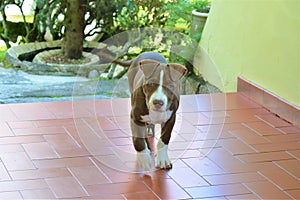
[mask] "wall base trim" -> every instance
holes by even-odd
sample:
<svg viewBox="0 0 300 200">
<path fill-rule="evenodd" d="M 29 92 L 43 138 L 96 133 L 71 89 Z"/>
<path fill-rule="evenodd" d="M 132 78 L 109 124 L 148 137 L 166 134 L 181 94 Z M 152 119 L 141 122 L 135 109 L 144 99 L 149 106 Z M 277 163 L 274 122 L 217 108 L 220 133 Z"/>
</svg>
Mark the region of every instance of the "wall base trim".
<svg viewBox="0 0 300 200">
<path fill-rule="evenodd" d="M 238 82 L 237 91 L 252 100 L 261 105 L 272 112 L 280 117 L 285 120 L 300 128 L 300 107 L 294 105 L 269 91 L 248 80 L 243 77 L 239 76 L 238 78 Z"/>
</svg>

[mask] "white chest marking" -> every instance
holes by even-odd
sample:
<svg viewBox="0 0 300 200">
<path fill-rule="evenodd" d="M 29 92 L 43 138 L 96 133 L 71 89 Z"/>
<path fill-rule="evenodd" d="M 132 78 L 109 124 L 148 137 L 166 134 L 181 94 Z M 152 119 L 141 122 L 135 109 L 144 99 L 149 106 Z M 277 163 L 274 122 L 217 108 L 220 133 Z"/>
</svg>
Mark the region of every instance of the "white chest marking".
<svg viewBox="0 0 300 200">
<path fill-rule="evenodd" d="M 149 115 L 147 115 L 141 116 L 143 122 L 145 122 L 151 124 L 160 124 L 165 122 L 169 120 L 173 112 L 174 111 L 167 110 L 169 111 L 162 112 L 158 112 L 150 110 L 149 111 Z"/>
</svg>

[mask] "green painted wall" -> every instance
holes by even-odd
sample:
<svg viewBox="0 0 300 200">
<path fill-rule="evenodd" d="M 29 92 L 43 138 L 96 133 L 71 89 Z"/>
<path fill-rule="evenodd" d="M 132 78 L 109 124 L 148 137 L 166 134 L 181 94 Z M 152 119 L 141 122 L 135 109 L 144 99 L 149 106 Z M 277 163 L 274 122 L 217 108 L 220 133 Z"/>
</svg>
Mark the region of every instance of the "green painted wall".
<svg viewBox="0 0 300 200">
<path fill-rule="evenodd" d="M 205 26 L 200 45 L 203 49 L 198 51 L 195 57 L 195 64 L 206 78 L 210 82 L 227 92 L 236 91 L 237 81 L 237 76 L 240 75 L 295 105 L 300 106 L 300 11 L 300 0 L 213 0 L 211 10 Z"/>
</svg>

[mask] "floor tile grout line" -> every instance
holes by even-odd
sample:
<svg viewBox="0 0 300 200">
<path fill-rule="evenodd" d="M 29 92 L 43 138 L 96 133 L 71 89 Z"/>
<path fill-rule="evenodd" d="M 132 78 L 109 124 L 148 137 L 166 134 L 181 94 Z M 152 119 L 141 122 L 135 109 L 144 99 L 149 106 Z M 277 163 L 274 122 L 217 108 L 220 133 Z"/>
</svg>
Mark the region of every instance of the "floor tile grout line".
<svg viewBox="0 0 300 200">
<path fill-rule="evenodd" d="M 249 153 L 233 153 L 235 152 L 231 150 L 222 144 L 222 142 L 220 143 L 220 147 L 227 151 L 231 156 L 236 158 L 236 156 L 244 155 L 248 154 L 251 154 L 251 152 Z M 250 148 L 256 152 L 257 151 L 251 148 L 253 147 L 248 146 L 248 144 L 244 142 L 244 141 L 239 138 L 233 138 L 235 139 L 230 138 L 221 139 L 224 141 L 227 140 L 237 140 L 244 144 L 248 147 Z M 244 161 L 238 158 L 237 159 L 239 160 L 243 163 L 245 163 Z"/>
<path fill-rule="evenodd" d="M 299 181 L 300 181 L 300 178 L 297 177 L 283 167 L 281 166 L 279 165 L 281 164 L 276 163 L 279 161 L 273 161 L 272 163 L 277 166 L 277 167 L 281 169 L 291 176 L 292 177 Z"/>
<path fill-rule="evenodd" d="M 19 189 L 17 192 L 21 197 L 23 200 L 25 199 L 25 198 L 21 191 Z M 51 189 L 49 188 L 48 188 L 49 190 Z M 52 191 L 51 190 L 51 192 L 52 192 Z"/>
<path fill-rule="evenodd" d="M 277 150 L 262 151 L 253 152 L 249 153 L 239 154 L 233 155 L 235 156 L 252 155 L 257 154 L 255 155 L 262 154 L 275 153 L 286 152 L 288 154 L 286 149 L 275 149 Z M 282 159 L 285 160 L 289 160 L 292 158 L 284 158 L 286 159 Z M 262 144 L 255 144 L 258 145 L 266 145 L 266 143 Z M 277 161 L 279 160 L 275 160 L 273 161 Z M 268 161 L 266 162 L 270 162 L 272 161 Z M 265 162 L 267 161 L 262 161 Z M 259 162 L 261 162 L 260 160 Z"/>
<path fill-rule="evenodd" d="M 205 157 L 208 159 L 217 166 L 221 169 L 226 173 L 230 172 L 227 170 L 222 166 L 221 166 L 213 160 L 206 155 Z M 220 150 L 222 148 L 223 149 L 221 146 Z M 227 150 L 226 149 L 226 151 L 227 151 Z"/>
<path fill-rule="evenodd" d="M 122 194 L 120 195 L 124 200 L 128 200 L 128 198 L 126 198 L 126 194 Z"/>
<path fill-rule="evenodd" d="M 258 174 L 258 171 L 243 171 L 241 172 L 227 172 L 223 174 L 215 174 L 205 175 L 202 177 L 206 177 L 221 176 L 233 175 L 237 175 L 252 174 Z M 258 182 L 254 180 L 253 181 L 249 181 L 246 183 L 250 182 L 248 183 L 254 182 Z M 224 185 L 228 183 L 223 183 L 225 184 L 216 184 L 219 185 Z M 239 183 L 244 183 L 242 182 L 236 182 Z M 233 182 L 232 184 L 234 184 Z"/>
<path fill-rule="evenodd" d="M 263 119 L 257 115 L 254 115 L 254 116 L 263 122 L 275 129 L 285 135 L 287 134 L 283 131 L 281 130 L 279 129 L 285 127 L 290 127 L 288 126 L 281 126 L 277 127 L 271 123 Z"/>
<path fill-rule="evenodd" d="M 65 126 L 62 126 L 62 127 L 65 131 L 68 136 L 73 140 L 78 147 L 82 149 L 83 148 L 78 142 L 72 135 Z"/>
<path fill-rule="evenodd" d="M 300 189 L 287 189 L 283 191 L 286 195 L 288 195 L 291 199 L 295 200 L 299 200 L 293 196 L 290 194 L 289 195 L 289 191 L 297 191 Z"/>
<path fill-rule="evenodd" d="M 189 164 L 185 162 L 185 159 L 180 159 L 184 164 L 194 172 L 197 174 L 202 178 L 204 178 L 202 179 L 206 181 L 204 182 L 207 182 L 209 186 L 212 186 L 212 184 L 208 183 L 210 182 L 206 180 L 203 176 L 204 175 L 202 175 L 192 167 L 189 165 L 187 165 Z M 206 158 L 205 157 L 210 160 L 207 156 L 204 155 L 202 158 Z M 220 168 L 223 169 L 225 171 L 222 167 Z"/>
<path fill-rule="evenodd" d="M 254 117 L 255 117 L 266 124 L 274 128 L 276 128 L 275 125 L 274 125 L 271 123 L 263 119 L 259 116 L 258 115 L 254 115 Z"/>
<path fill-rule="evenodd" d="M 160 198 L 158 194 L 155 194 L 157 193 L 153 190 L 152 189 L 145 181 L 142 181 L 143 183 L 149 190 L 151 192 L 160 200 L 162 200 L 162 198 Z M 170 178 L 171 178 L 171 177 L 170 176 Z"/>
<path fill-rule="evenodd" d="M 233 156 L 234 158 L 240 161 L 243 165 L 247 164 L 247 162 L 243 160 L 243 159 L 239 157 L 239 155 L 235 156 Z M 240 154 L 243 155 L 250 155 L 248 154 Z M 250 152 L 250 154 L 251 154 L 251 153 Z"/>
<path fill-rule="evenodd" d="M 10 180 L 8 181 L 14 181 L 13 177 L 12 177 L 10 172 L 5 164 L 1 158 L 1 155 L 0 157 L 0 163 L 2 163 L 4 168 L 5 168 L 6 171 L 9 176 Z M 22 146 L 22 148 L 23 148 L 23 147 Z"/>
<path fill-rule="evenodd" d="M 276 187 L 282 191 L 284 191 L 284 189 L 282 188 L 273 181 L 268 177 L 261 172 L 259 171 L 256 172 L 263 177 L 268 181 L 274 185 Z"/>
<path fill-rule="evenodd" d="M 17 122 L 18 121 L 22 121 L 21 117 L 20 119 L 19 117 L 15 111 L 13 110 L 11 106 L 14 106 L 12 104 L 8 104 L 8 107 L 9 109 L 13 114 Z M 24 120 L 23 119 L 23 121 L 24 121 Z"/>
<path fill-rule="evenodd" d="M 285 190 L 282 192 L 284 193 L 292 199 L 294 200 L 298 200 L 295 198 L 291 195 Z"/>
<path fill-rule="evenodd" d="M 293 126 L 293 124 L 285 119 L 284 119 L 278 115 L 270 111 L 269 110 L 269 114 L 261 114 L 261 116 L 264 116 L 270 115 L 281 120 L 285 123 L 289 124 L 289 126 L 278 126 L 281 127 L 286 127 Z M 268 122 L 260 117 L 258 114 L 257 116 L 258 118 L 267 123 L 271 124 L 273 123 Z M 274 125 L 271 126 L 276 127 Z"/>
<path fill-rule="evenodd" d="M 287 133 L 280 129 L 283 128 L 288 127 L 290 126 L 282 126 L 280 127 L 274 127 L 277 131 L 281 132 L 283 135 L 287 135 Z"/>
<path fill-rule="evenodd" d="M 41 105 L 50 113 L 56 118 L 54 119 L 57 119 L 57 115 L 51 111 L 48 107 L 46 103 L 48 102 L 40 102 Z"/>
<path fill-rule="evenodd" d="M 229 130 L 228 133 L 229 133 L 234 136 L 234 137 L 238 139 L 244 143 L 248 143 L 247 142 L 235 134 L 233 131 Z M 267 138 L 263 136 L 260 136 L 265 139 L 266 139 L 266 143 L 261 143 L 264 144 L 272 144 L 272 141 Z M 261 153 L 259 151 L 256 153 Z M 268 142 L 270 143 L 267 143 Z"/>
<path fill-rule="evenodd" d="M 187 186 L 186 188 L 181 186 L 180 184 L 171 177 L 168 175 L 172 181 L 174 181 L 175 184 L 179 187 L 191 198 L 193 198 L 193 196 L 186 190 Z"/>
<path fill-rule="evenodd" d="M 94 160 L 94 159 L 91 158 L 93 157 L 89 157 L 89 159 L 93 164 L 99 171 L 109 182 L 109 183 L 113 183 L 113 182 L 107 175 L 97 164 Z"/>
<path fill-rule="evenodd" d="M 34 167 L 35 169 L 33 170 L 37 170 L 39 168 L 35 165 L 34 160 L 39 160 L 37 159 L 32 159 L 29 154 L 26 150 L 24 146 L 25 145 L 21 143 L 20 146 L 22 147 L 23 151 L 24 152 L 26 156 L 30 161 Z M 38 141 L 37 143 L 39 143 Z M 28 142 L 27 144 L 29 144 Z"/>
<path fill-rule="evenodd" d="M 13 114 L 14 120 L 12 121 L 17 121 L 21 120 L 13 110 L 10 105 L 12 104 L 7 104 L 7 107 L 9 111 Z M 11 122 L 6 120 L 4 121 L 2 122 Z"/>
<path fill-rule="evenodd" d="M 240 123 L 245 127 L 247 128 L 258 135 L 258 136 L 263 137 L 265 136 L 263 135 L 254 129 L 252 128 L 244 122 Z"/>
<path fill-rule="evenodd" d="M 246 184 L 248 183 L 242 183 L 242 185 L 248 189 L 252 194 L 256 196 L 260 199 L 263 200 L 263 198 L 253 190 Z"/>
<path fill-rule="evenodd" d="M 239 186 L 243 186 L 247 189 L 248 189 L 248 192 L 247 193 L 243 193 L 231 195 L 232 196 L 244 195 L 249 194 L 253 194 L 251 193 L 253 192 L 243 185 L 243 182 L 242 182 L 237 182 L 237 183 L 221 184 L 217 184 L 213 185 L 209 184 L 208 186 L 198 186 L 188 187 L 182 188 L 189 194 L 186 190 L 186 189 L 201 188 L 217 187 L 227 186 L 229 185 L 234 186 L 232 185 L 236 186 L 238 185 Z M 222 198 L 220 197 L 224 197 L 227 195 L 222 195 L 220 196 L 216 195 L 218 196 L 209 197 L 209 199 L 215 197 Z"/>
<path fill-rule="evenodd" d="M 250 148 L 257 153 L 261 153 L 251 145 L 246 142 L 240 138 L 238 137 L 237 136 L 237 140 L 241 142 Z"/>
<path fill-rule="evenodd" d="M 70 173 L 72 176 L 80 186 L 83 190 L 87 196 L 91 196 L 88 192 L 84 186 L 72 171 L 68 166 L 67 169 Z"/>
<path fill-rule="evenodd" d="M 272 184 L 282 192 L 288 196 L 292 198 L 290 199 L 294 199 L 291 195 L 284 190 L 284 188 L 282 188 L 271 180 L 271 179 L 264 175 L 262 172 L 258 171 L 257 173 L 258 173 L 262 176 L 268 181 Z"/>
<path fill-rule="evenodd" d="M 4 124 L 6 124 L 6 125 L 9 129 L 13 135 L 10 137 L 15 137 L 16 135 L 13 129 L 9 124 L 9 122 L 5 121 L 4 120 Z"/>
<path fill-rule="evenodd" d="M 299 158 L 293 154 L 289 152 L 289 150 L 284 151 L 292 157 L 299 161 L 300 161 L 300 158 Z"/>
<path fill-rule="evenodd" d="M 56 193 L 52 188 L 48 182 L 48 181 L 46 180 L 50 178 L 44 178 L 44 180 L 46 183 L 48 187 L 48 188 L 52 193 L 55 197 L 55 199 L 59 199 L 58 195 Z"/>
<path fill-rule="evenodd" d="M 63 158 L 62 157 L 57 151 L 54 146 L 47 141 L 44 137 L 44 134 L 43 137 L 45 139 L 45 143 L 47 143 L 56 155 L 58 159 L 59 158 Z"/>
</svg>

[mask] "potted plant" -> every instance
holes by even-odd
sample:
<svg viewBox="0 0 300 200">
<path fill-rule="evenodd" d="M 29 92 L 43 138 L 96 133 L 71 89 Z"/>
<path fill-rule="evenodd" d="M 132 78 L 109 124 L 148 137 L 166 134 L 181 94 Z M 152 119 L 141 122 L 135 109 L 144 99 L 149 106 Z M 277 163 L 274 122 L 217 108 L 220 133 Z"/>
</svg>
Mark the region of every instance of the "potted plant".
<svg viewBox="0 0 300 200">
<path fill-rule="evenodd" d="M 204 27 L 210 10 L 210 2 L 207 0 L 200 0 L 202 1 L 197 1 L 195 7 L 197 8 L 192 11 L 192 20 L 190 29 L 190 33 L 191 37 L 197 41 L 201 41 L 200 40 L 202 33 Z"/>
</svg>

